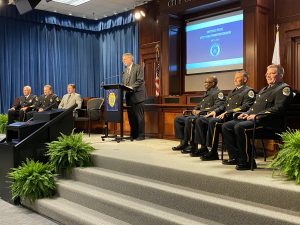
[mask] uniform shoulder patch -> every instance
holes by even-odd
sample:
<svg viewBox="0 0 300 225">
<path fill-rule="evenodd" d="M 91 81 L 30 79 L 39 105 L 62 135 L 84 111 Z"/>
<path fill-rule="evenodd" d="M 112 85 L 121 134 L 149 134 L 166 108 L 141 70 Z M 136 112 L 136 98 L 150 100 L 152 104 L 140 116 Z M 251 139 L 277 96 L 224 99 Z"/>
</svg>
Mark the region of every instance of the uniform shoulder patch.
<svg viewBox="0 0 300 225">
<path fill-rule="evenodd" d="M 253 90 L 250 90 L 248 93 L 248 95 L 250 98 L 254 98 L 255 96 L 255 94 Z"/>
<path fill-rule="evenodd" d="M 285 89 L 284 87 L 282 91 L 283 95 L 288 96 L 289 96 L 291 91 L 290 87 L 285 87 Z"/>
<path fill-rule="evenodd" d="M 221 92 L 219 92 L 218 97 L 218 98 L 222 100 L 224 98 L 224 94 Z"/>
</svg>

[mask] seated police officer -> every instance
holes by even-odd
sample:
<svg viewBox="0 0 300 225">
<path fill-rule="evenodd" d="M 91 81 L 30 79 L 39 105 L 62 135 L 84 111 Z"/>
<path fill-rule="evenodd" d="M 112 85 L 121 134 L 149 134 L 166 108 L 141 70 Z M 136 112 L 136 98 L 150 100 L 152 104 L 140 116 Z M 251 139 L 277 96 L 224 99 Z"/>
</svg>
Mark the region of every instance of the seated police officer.
<svg viewBox="0 0 300 225">
<path fill-rule="evenodd" d="M 55 94 L 54 94 L 52 90 L 52 86 L 47 84 L 47 85 L 44 86 L 44 94 L 39 97 L 38 102 L 36 106 L 36 110 L 39 112 L 41 112 L 45 110 L 56 109 L 57 109 L 60 102 L 60 101 L 59 97 Z"/>
<path fill-rule="evenodd" d="M 258 114 L 264 114 L 264 116 L 258 118 L 257 125 L 257 129 L 267 128 L 267 127 L 276 129 L 281 122 L 284 111 L 290 103 L 292 96 L 291 88 L 286 83 L 282 82 L 284 71 L 283 67 L 280 65 L 271 65 L 267 67 L 266 78 L 268 84 L 269 85 L 260 90 L 253 105 L 247 112 L 239 114 L 236 119 L 227 122 L 222 125 L 222 130 L 226 148 L 228 150 L 229 160 L 223 161 L 223 164 L 228 164 L 232 165 L 236 164 L 236 170 L 247 170 L 251 168 L 251 157 L 251 150 L 249 138 L 247 130 L 253 130 L 254 124 L 254 117 Z M 254 163 L 254 169 L 256 166 L 255 160 Z"/>
<path fill-rule="evenodd" d="M 57 109 L 60 102 L 60 100 L 58 96 L 52 92 L 52 86 L 47 84 L 47 85 L 44 86 L 44 94 L 39 97 L 37 102 L 35 106 L 35 110 L 39 112 L 41 112 L 45 110 Z M 28 112 L 30 113 L 27 113 L 28 118 L 34 117 L 33 116 L 33 112 Z"/>
<path fill-rule="evenodd" d="M 189 140 L 193 145 L 192 136 L 192 121 L 200 115 L 204 115 L 209 111 L 213 110 L 221 105 L 224 101 L 224 97 L 223 93 L 219 90 L 217 86 L 218 80 L 215 76 L 211 76 L 207 78 L 204 83 L 204 86 L 206 90 L 205 94 L 201 101 L 192 111 L 191 115 L 188 115 L 184 112 L 182 116 L 179 116 L 174 119 L 174 123 L 175 137 L 181 140 L 180 144 L 178 146 L 171 148 L 175 151 L 180 149 L 183 153 L 187 153 L 191 150 L 192 146 L 189 146 Z"/>
<path fill-rule="evenodd" d="M 14 103 L 13 107 L 8 110 L 8 124 L 12 123 L 15 121 L 13 120 L 25 121 L 26 119 L 26 112 L 33 110 L 34 106 L 35 108 L 35 103 L 37 102 L 38 98 L 36 95 L 32 94 L 31 93 L 31 87 L 29 86 L 24 86 L 23 91 L 23 96 L 20 96 L 18 101 Z"/>
<path fill-rule="evenodd" d="M 247 86 L 248 76 L 247 71 L 240 71 L 235 73 L 234 80 L 235 89 L 229 92 L 225 104 L 213 110 L 203 117 L 199 117 L 195 122 L 195 138 L 194 140 L 196 144 L 200 144 L 201 148 L 195 152 L 191 153 L 191 156 L 201 156 L 201 159 L 205 161 L 212 160 L 219 160 L 218 155 L 217 148 L 218 150 L 219 133 L 221 130 L 221 125 L 226 121 L 233 120 L 233 113 L 238 112 L 244 112 L 248 110 L 253 103 L 255 99 L 255 94 L 253 90 Z"/>
</svg>

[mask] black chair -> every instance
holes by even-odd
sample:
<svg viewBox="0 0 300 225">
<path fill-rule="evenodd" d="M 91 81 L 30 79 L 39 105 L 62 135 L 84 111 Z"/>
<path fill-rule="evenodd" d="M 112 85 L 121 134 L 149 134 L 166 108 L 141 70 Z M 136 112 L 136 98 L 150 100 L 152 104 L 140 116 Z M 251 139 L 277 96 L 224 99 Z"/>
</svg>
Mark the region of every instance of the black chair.
<svg viewBox="0 0 300 225">
<path fill-rule="evenodd" d="M 75 116 L 75 121 L 89 122 L 88 123 L 88 132 L 90 137 L 91 123 L 91 121 L 97 121 L 101 119 L 101 108 L 104 101 L 104 99 L 102 98 L 92 98 L 87 101 L 87 108 L 85 109 L 78 109 L 76 110 L 77 114 L 77 116 Z"/>
<path fill-rule="evenodd" d="M 264 154 L 264 159 L 266 162 L 266 151 L 264 145 L 263 140 L 273 140 L 278 142 L 279 144 L 282 140 L 281 135 L 279 135 L 287 129 L 286 120 L 285 116 L 282 118 L 281 123 L 276 129 L 271 127 L 265 127 L 267 126 L 262 127 L 258 127 L 257 124 L 258 119 L 264 117 L 270 116 L 270 114 L 268 113 L 258 113 L 254 118 L 254 126 L 252 131 L 248 133 L 250 135 L 252 139 L 251 159 L 251 168 L 252 172 L 254 168 L 255 146 L 255 139 L 261 139 L 262 141 L 263 148 Z"/>
</svg>

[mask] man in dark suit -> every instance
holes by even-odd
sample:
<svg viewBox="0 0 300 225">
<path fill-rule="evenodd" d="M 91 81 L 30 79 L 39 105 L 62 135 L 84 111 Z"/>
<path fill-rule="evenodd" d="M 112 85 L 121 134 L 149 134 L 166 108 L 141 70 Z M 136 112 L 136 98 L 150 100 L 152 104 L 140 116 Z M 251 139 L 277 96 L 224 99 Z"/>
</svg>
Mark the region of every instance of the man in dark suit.
<svg viewBox="0 0 300 225">
<path fill-rule="evenodd" d="M 13 106 L 8 110 L 8 124 L 13 123 L 14 120 L 25 121 L 26 119 L 26 112 L 33 110 L 37 101 L 38 101 L 38 97 L 36 95 L 32 94 L 31 93 L 31 87 L 29 86 L 25 86 L 23 89 L 23 96 L 21 96 L 19 97 L 19 101 L 15 102 Z"/>
<path fill-rule="evenodd" d="M 127 110 L 128 114 L 129 123 L 131 128 L 131 138 L 138 140 L 145 140 L 144 121 L 144 112 L 145 90 L 145 85 L 143 68 L 139 65 L 134 63 L 134 59 L 132 53 L 125 53 L 122 57 L 123 64 L 125 65 L 125 70 L 122 77 L 122 83 L 132 89 L 132 91 L 126 92 L 125 99 L 126 97 L 126 102 L 127 106 L 129 106 Z"/>
<path fill-rule="evenodd" d="M 251 150 L 248 132 L 254 129 L 254 117 L 258 114 L 264 113 L 264 115 L 258 118 L 257 129 L 268 127 L 276 129 L 281 122 L 284 111 L 290 103 L 292 96 L 292 92 L 290 86 L 283 82 L 282 79 L 285 71 L 281 65 L 271 65 L 267 67 L 266 78 L 268 84 L 269 85 L 260 90 L 253 105 L 247 112 L 239 114 L 236 119 L 225 123 L 222 126 L 222 130 L 226 148 L 227 148 L 230 160 L 224 161 L 224 164 L 236 164 L 236 170 L 247 170 L 251 168 L 251 160 L 254 161 L 254 167 L 256 167 L 255 161 L 251 157 Z"/>
<path fill-rule="evenodd" d="M 194 147 L 194 142 L 190 139 L 192 139 L 192 122 L 200 115 L 204 115 L 208 112 L 213 110 L 221 106 L 224 102 L 224 94 L 217 88 L 218 80 L 215 76 L 211 76 L 205 79 L 204 86 L 206 91 L 202 99 L 198 105 L 193 110 L 191 115 L 188 115 L 184 112 L 182 116 L 179 116 L 174 119 L 174 125 L 175 137 L 181 140 L 178 146 L 171 148 L 175 151 L 181 150 L 183 154 L 190 152 Z M 189 141 L 192 144 L 189 147 Z"/>
<path fill-rule="evenodd" d="M 230 91 L 224 104 L 210 112 L 206 115 L 197 119 L 195 123 L 195 141 L 197 144 L 201 144 L 201 148 L 197 151 L 191 154 L 191 156 L 201 156 L 202 161 L 215 160 L 219 160 L 217 151 L 219 139 L 219 133 L 221 129 L 221 125 L 225 122 L 233 119 L 233 113 L 238 112 L 244 112 L 248 110 L 253 103 L 255 99 L 255 94 L 253 90 L 246 85 L 248 80 L 248 75 L 246 71 L 240 71 L 235 73 L 234 79 L 234 83 L 235 87 L 232 91 Z"/>
</svg>

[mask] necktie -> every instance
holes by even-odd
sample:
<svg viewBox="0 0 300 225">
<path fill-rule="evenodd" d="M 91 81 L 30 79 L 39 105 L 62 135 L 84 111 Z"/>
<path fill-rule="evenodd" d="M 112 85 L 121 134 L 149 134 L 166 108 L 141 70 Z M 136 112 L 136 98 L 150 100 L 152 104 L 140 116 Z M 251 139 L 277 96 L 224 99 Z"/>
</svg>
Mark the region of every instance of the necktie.
<svg viewBox="0 0 300 225">
<path fill-rule="evenodd" d="M 67 100 L 67 104 L 69 102 L 71 95 L 70 93 Z"/>
</svg>

